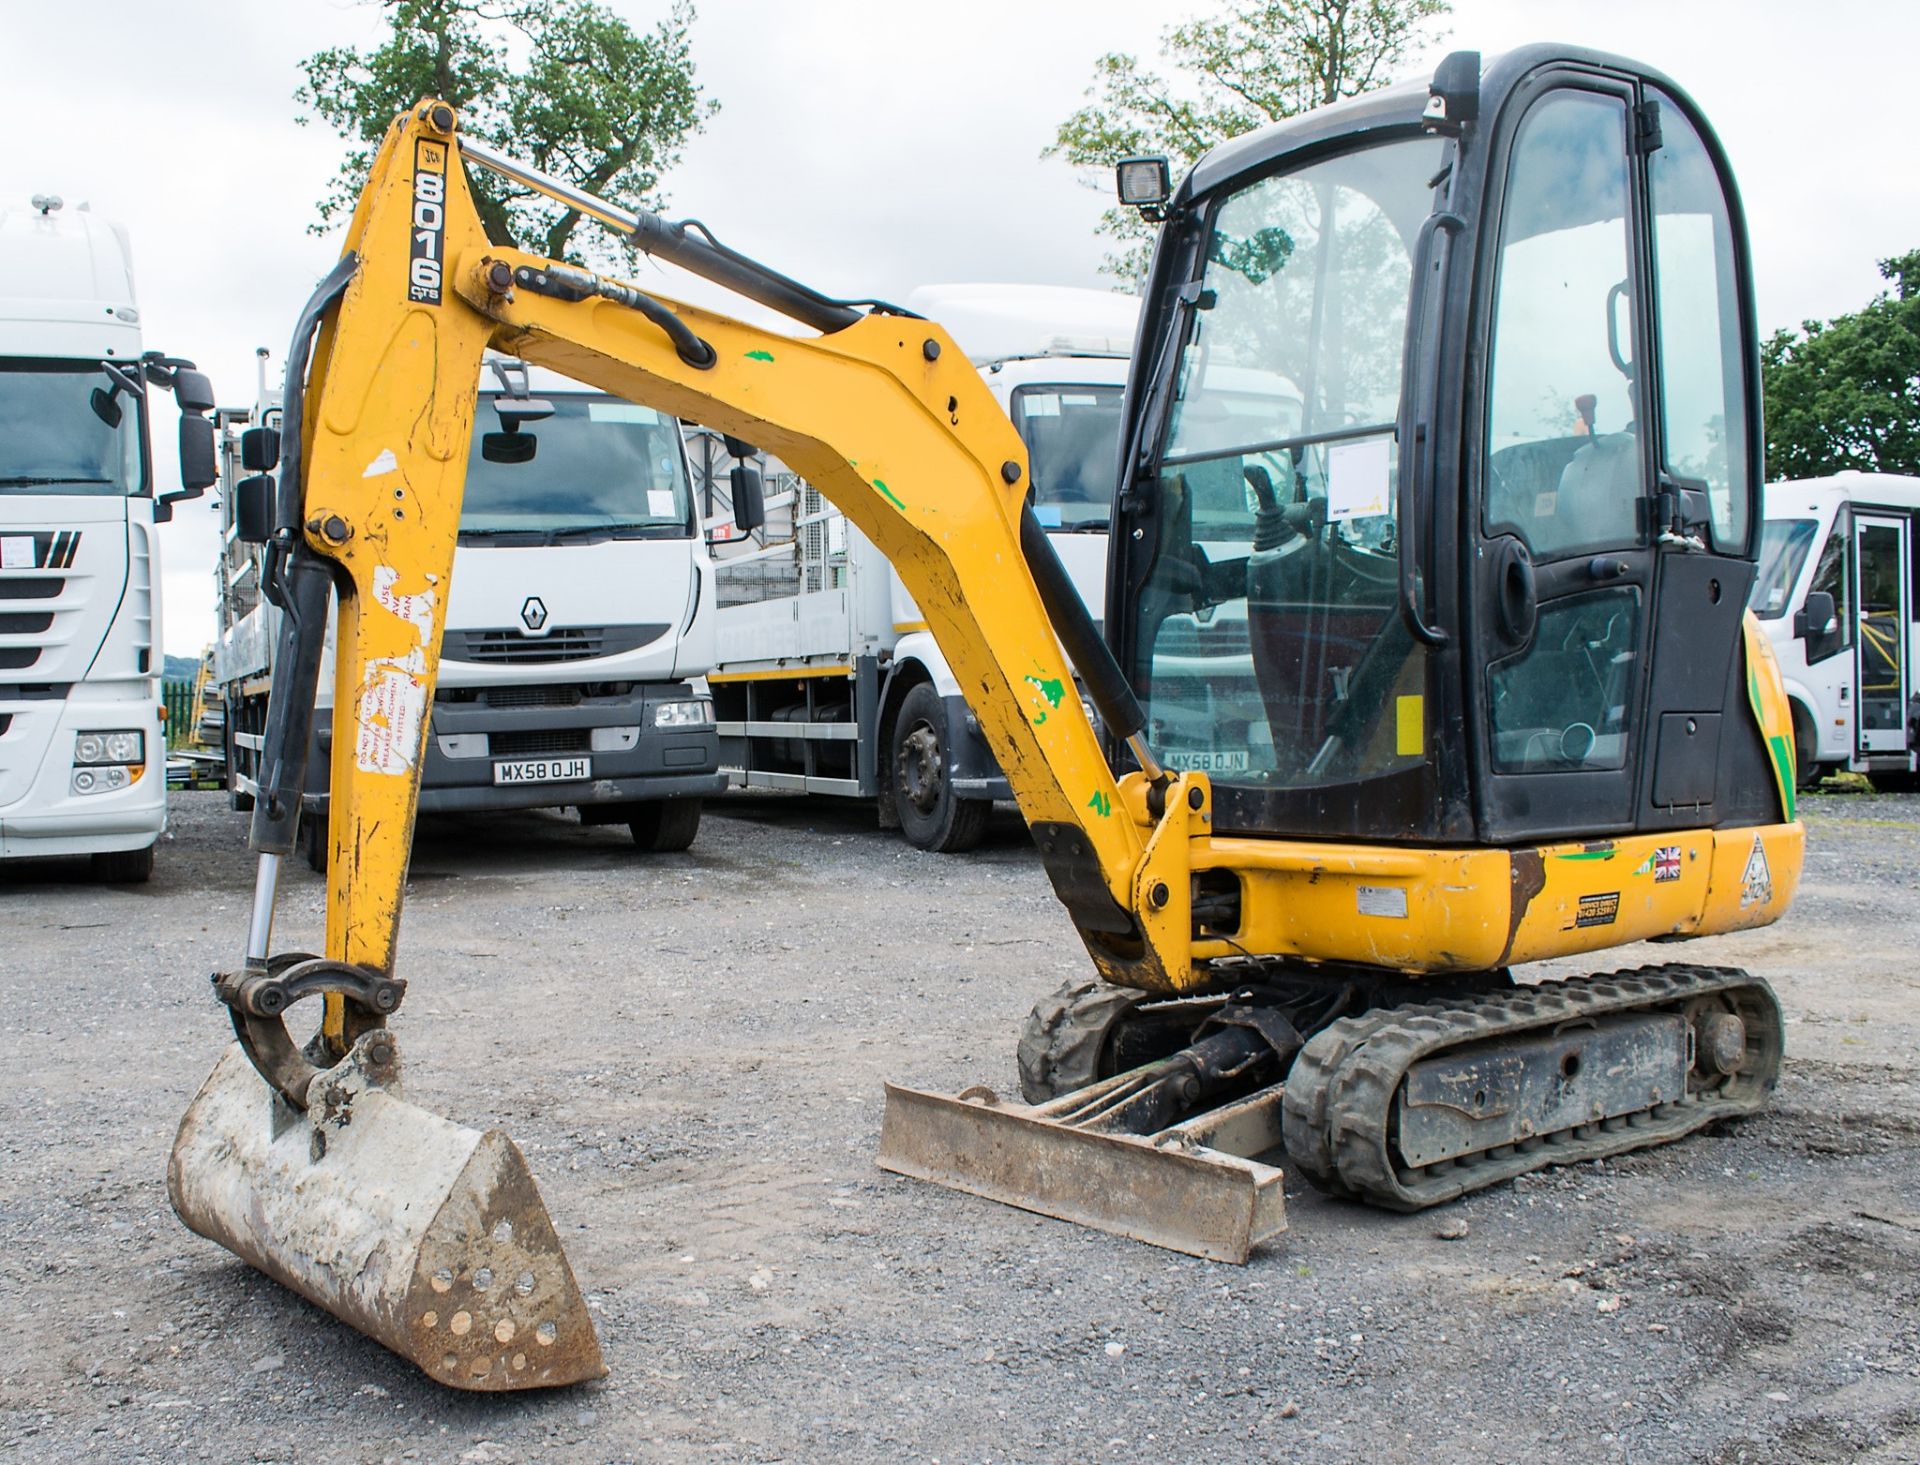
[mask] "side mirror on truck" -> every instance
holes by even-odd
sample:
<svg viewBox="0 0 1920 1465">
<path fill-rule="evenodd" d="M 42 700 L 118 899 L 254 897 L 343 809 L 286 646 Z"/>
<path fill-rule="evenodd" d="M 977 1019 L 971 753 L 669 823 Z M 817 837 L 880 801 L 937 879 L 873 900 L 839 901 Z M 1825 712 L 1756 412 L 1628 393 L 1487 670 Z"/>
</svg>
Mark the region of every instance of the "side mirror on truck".
<svg viewBox="0 0 1920 1465">
<path fill-rule="evenodd" d="M 1833 634 L 1838 628 L 1835 601 L 1830 591 L 1808 591 L 1802 610 L 1795 613 L 1793 632 L 1796 639 L 1808 640 Z"/>
<path fill-rule="evenodd" d="M 758 469 L 747 464 L 739 464 L 730 471 L 730 495 L 732 500 L 734 524 L 741 533 L 749 533 L 762 527 L 765 522 L 764 487 L 762 476 Z"/>
<path fill-rule="evenodd" d="M 213 411 L 215 406 L 215 395 L 207 374 L 182 366 L 172 372 L 172 388 L 178 407 L 183 413 L 195 415 Z"/>
<path fill-rule="evenodd" d="M 178 450 L 182 487 L 180 491 L 160 496 L 154 504 L 154 520 L 158 523 L 169 522 L 173 516 L 173 506 L 179 502 L 198 497 L 219 480 L 214 423 L 210 419 L 201 415 L 182 414 L 179 424 Z"/>
<path fill-rule="evenodd" d="M 735 527 L 742 533 L 751 533 L 765 524 L 764 484 L 761 472 L 751 461 L 759 456 L 757 447 L 731 435 L 722 435 L 728 453 L 739 461 L 730 471 L 730 493 Z"/>
<path fill-rule="evenodd" d="M 245 430 L 240 437 L 240 449 L 241 465 L 251 473 L 269 473 L 278 466 L 280 455 L 280 434 L 276 427 L 255 427 Z"/>
<path fill-rule="evenodd" d="M 149 353 L 142 359 L 148 381 L 171 390 L 181 414 L 178 438 L 178 450 L 182 490 L 157 497 L 154 507 L 154 519 L 157 524 L 171 521 L 175 503 L 198 497 L 219 481 L 215 424 L 203 414 L 215 410 L 215 394 L 209 377 L 184 360 Z"/>
<path fill-rule="evenodd" d="M 271 538 L 275 503 L 275 479 L 263 473 L 238 480 L 232 491 L 232 508 L 235 538 L 242 542 L 252 544 L 264 544 Z"/>
</svg>

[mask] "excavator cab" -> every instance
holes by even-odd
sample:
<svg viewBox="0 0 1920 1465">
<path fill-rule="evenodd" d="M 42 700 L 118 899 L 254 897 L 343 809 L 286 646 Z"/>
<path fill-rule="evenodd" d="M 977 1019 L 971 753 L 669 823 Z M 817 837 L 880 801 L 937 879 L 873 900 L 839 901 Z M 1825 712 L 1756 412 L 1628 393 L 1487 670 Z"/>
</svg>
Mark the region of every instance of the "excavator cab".
<svg viewBox="0 0 1920 1465">
<path fill-rule="evenodd" d="M 1773 820 L 1783 797 L 1763 732 L 1747 712 L 1741 633 L 1761 473 L 1755 340 L 1743 221 L 1723 156 L 1699 113 L 1670 83 L 1603 57 L 1536 49 L 1455 71 L 1464 93 L 1410 85 L 1285 122 L 1209 153 L 1166 206 L 1129 402 L 1130 448 L 1119 493 L 1107 626 L 1148 715 L 1147 740 L 1168 767 L 1209 773 L 1219 834 L 1476 847 Z"/>
</svg>

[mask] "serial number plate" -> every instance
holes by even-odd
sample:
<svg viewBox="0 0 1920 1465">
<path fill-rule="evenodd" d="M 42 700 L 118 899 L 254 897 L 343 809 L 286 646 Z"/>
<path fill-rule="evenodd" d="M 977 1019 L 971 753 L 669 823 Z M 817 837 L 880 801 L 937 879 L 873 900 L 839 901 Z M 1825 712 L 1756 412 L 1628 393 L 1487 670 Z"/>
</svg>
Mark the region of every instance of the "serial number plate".
<svg viewBox="0 0 1920 1465">
<path fill-rule="evenodd" d="M 572 757 L 498 762 L 493 765 L 493 782 L 497 785 L 583 780 L 591 777 L 591 759 L 584 757 Z"/>
<path fill-rule="evenodd" d="M 1249 770 L 1250 756 L 1247 750 L 1212 750 L 1182 751 L 1168 750 L 1164 760 L 1168 766 L 1179 771 L 1220 772 L 1243 772 Z"/>
</svg>

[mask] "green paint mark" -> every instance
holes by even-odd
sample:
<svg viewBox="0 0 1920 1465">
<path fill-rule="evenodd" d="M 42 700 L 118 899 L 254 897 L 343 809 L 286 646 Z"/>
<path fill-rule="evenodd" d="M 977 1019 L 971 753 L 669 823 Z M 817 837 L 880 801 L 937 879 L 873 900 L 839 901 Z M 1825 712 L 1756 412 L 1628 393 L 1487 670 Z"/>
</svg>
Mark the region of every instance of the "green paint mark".
<svg viewBox="0 0 1920 1465">
<path fill-rule="evenodd" d="M 1787 738 L 1778 734 L 1768 739 L 1773 758 L 1777 783 L 1785 802 L 1785 817 L 1790 822 L 1796 817 L 1797 803 L 1796 781 L 1793 773 L 1794 755 Z"/>
<path fill-rule="evenodd" d="M 907 508 L 904 502 L 895 495 L 884 481 L 875 478 L 872 485 L 880 491 L 885 498 L 897 508 L 903 511 Z"/>
<path fill-rule="evenodd" d="M 1044 679 L 1030 674 L 1024 679 L 1039 690 L 1053 708 L 1059 708 L 1064 696 L 1064 682 L 1060 679 Z"/>
<path fill-rule="evenodd" d="M 1102 817 L 1109 817 L 1111 813 L 1111 802 L 1109 798 L 1104 792 L 1096 791 L 1086 806 Z"/>
<path fill-rule="evenodd" d="M 1791 822 L 1796 816 L 1797 802 L 1797 781 L 1794 775 L 1794 751 L 1789 736 L 1774 735 L 1766 738 L 1786 819 Z M 1758 679 L 1752 664 L 1752 652 L 1748 647 L 1747 685 L 1750 704 L 1758 727 L 1764 732 L 1765 722 Z"/>
<path fill-rule="evenodd" d="M 1611 860 L 1616 852 L 1610 848 L 1605 850 L 1586 850 L 1570 853 L 1557 853 L 1554 858 L 1567 861 L 1602 861 Z"/>
<path fill-rule="evenodd" d="M 1048 720 L 1049 714 L 1046 710 L 1042 710 L 1039 715 L 1031 719 L 1032 725 L 1036 727 L 1043 725 Z"/>
<path fill-rule="evenodd" d="M 772 363 L 775 359 L 773 354 L 763 349 L 757 349 L 745 353 L 746 359 Z"/>
</svg>

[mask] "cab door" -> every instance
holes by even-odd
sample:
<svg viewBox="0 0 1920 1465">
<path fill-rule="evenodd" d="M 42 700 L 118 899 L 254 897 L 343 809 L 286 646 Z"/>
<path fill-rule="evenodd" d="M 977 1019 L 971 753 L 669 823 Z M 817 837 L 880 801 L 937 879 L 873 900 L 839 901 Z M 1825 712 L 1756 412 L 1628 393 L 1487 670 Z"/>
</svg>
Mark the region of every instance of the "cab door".
<svg viewBox="0 0 1920 1465">
<path fill-rule="evenodd" d="M 1547 77 L 1502 139 L 1506 163 L 1481 277 L 1489 282 L 1476 518 L 1467 588 L 1477 812 L 1484 841 L 1502 843 L 1712 823 L 1740 657 L 1740 619 L 1750 585 L 1752 355 L 1746 344 L 1745 271 L 1718 159 L 1673 100 L 1639 84 L 1581 73 Z"/>
</svg>

